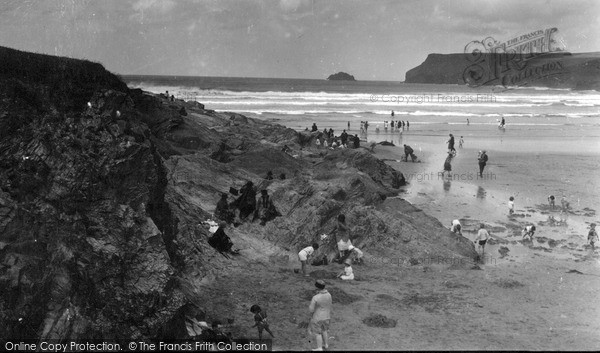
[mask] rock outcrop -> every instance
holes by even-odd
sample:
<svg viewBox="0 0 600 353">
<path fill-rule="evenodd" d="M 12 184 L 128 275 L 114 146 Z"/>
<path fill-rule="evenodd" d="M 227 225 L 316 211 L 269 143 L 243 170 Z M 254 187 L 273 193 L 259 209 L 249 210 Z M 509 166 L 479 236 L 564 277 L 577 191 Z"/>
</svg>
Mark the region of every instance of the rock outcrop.
<svg viewBox="0 0 600 353">
<path fill-rule="evenodd" d="M 354 77 L 354 76 L 344 72 L 338 72 L 338 73 L 328 76 L 327 80 L 331 80 L 350 81 L 356 81 Z"/>
<path fill-rule="evenodd" d="M 422 64 L 408 71 L 405 79 L 405 83 L 457 84 L 461 85 L 468 84 L 473 86 L 490 85 L 501 85 L 506 87 L 521 86 L 528 86 L 558 88 L 569 88 L 579 90 L 600 90 L 600 53 L 587 53 L 573 54 L 566 52 L 555 52 L 531 57 L 521 56 L 508 56 L 504 54 L 482 54 L 475 62 L 473 57 L 466 54 L 430 54 Z"/>
<path fill-rule="evenodd" d="M 230 305 L 240 305 L 241 298 L 228 298 L 226 304 L 215 286 L 223 286 L 219 279 L 233 271 L 247 271 L 248 265 L 272 259 L 289 259 L 303 246 L 319 239 L 321 233 L 332 233 L 338 213 L 347 213 L 355 243 L 374 253 L 413 256 L 433 255 L 474 257 L 472 243 L 454 237 L 437 221 L 395 196 L 405 183 L 403 175 L 372 156 L 368 149 L 316 150 L 313 142 L 319 133 L 300 133 L 284 127 L 234 114 L 205 110 L 195 102 L 174 101 L 129 88 L 96 63 L 20 52 L 0 47 L 0 58 L 4 58 L 0 79 L 0 336 L 13 338 L 62 339 L 98 338 L 128 340 L 181 337 L 181 332 L 173 332 L 174 323 L 190 305 L 198 309 L 195 317 L 224 318 Z M 234 259 L 227 258 L 208 245 L 209 231 L 199 223 L 210 217 L 222 192 L 241 187 L 250 179 L 260 189 L 267 189 L 281 215 L 263 226 L 249 220 L 230 231 L 235 244 L 253 244 Z M 334 257 L 335 243 L 327 240 L 319 254 Z M 264 175 L 270 170 L 287 179 L 265 180 Z M 432 248 L 428 242 L 444 245 Z M 292 151 L 281 151 L 284 144 Z"/>
</svg>

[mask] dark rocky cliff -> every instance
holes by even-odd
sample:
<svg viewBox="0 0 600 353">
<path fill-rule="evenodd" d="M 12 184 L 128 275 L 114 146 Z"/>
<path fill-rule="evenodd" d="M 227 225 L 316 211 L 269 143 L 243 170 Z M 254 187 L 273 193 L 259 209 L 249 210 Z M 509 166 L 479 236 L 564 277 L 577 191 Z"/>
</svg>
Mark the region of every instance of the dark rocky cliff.
<svg viewBox="0 0 600 353">
<path fill-rule="evenodd" d="M 251 289 L 234 295 L 235 282 L 221 280 L 236 275 L 243 279 L 250 273 L 268 277 L 272 275 L 271 262 L 293 260 L 299 248 L 319 239 L 319 234 L 332 231 L 338 213 L 348 214 L 355 243 L 374 253 L 411 257 L 440 255 L 473 257 L 473 246 L 467 239 L 454 237 L 440 223 L 401 199 L 396 199 L 394 216 L 383 207 L 385 199 L 396 195 L 404 177 L 365 149 L 319 152 L 313 149 L 316 134 L 304 133 L 239 115 L 206 110 L 195 102 L 174 101 L 129 88 L 100 65 L 84 61 L 26 53 L 0 47 L 0 207 L 0 337 L 50 339 L 100 338 L 105 339 L 143 339 L 181 336 L 181 315 L 195 304 L 200 318 L 211 320 L 246 315 Z M 207 244 L 208 231 L 198 223 L 210 217 L 221 192 L 240 187 L 249 180 L 268 190 L 282 215 L 264 226 L 248 222 L 228 231 L 241 252 L 235 259 L 227 259 Z M 267 170 L 288 175 L 285 180 L 263 180 Z M 324 243 L 318 254 L 333 257 L 335 243 Z M 290 295 L 285 288 L 277 288 L 279 296 Z M 285 143 L 293 150 L 289 154 L 280 149 Z M 219 288 L 230 285 L 226 296 Z M 433 251 L 429 242 L 438 244 Z"/>
<path fill-rule="evenodd" d="M 406 83 L 457 84 L 461 85 L 468 84 L 473 86 L 488 85 L 502 85 L 507 87 L 518 86 L 527 86 L 561 88 L 570 88 L 580 90 L 600 90 L 600 53 L 587 53 L 575 54 L 559 52 L 532 57 L 522 56 L 510 56 L 499 54 L 484 54 L 475 61 L 465 54 L 430 54 L 422 64 L 408 71 L 405 79 Z"/>
</svg>

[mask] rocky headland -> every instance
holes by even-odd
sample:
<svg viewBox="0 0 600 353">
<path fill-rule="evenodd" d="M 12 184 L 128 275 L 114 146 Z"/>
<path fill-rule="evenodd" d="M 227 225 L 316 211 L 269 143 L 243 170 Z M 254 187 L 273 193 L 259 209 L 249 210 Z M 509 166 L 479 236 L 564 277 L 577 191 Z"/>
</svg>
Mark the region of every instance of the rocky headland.
<svg viewBox="0 0 600 353">
<path fill-rule="evenodd" d="M 322 242 L 316 256 L 334 258 L 336 251 L 334 237 L 321 241 L 320 234 L 330 234 L 340 213 L 346 214 L 354 244 L 374 258 L 405 259 L 408 267 L 423 265 L 419 259 L 436 257 L 470 259 L 475 255 L 473 244 L 465 238 L 455 236 L 438 221 L 396 196 L 405 181 L 401 173 L 373 156 L 369 149 L 317 150 L 313 141 L 320 133 L 301 132 L 237 114 L 212 112 L 196 102 L 186 102 L 129 88 L 118 78 L 96 63 L 0 48 L 0 337 L 19 339 L 74 339 L 91 338 L 135 340 L 187 337 L 183 317 L 193 305 L 197 319 L 226 321 L 233 336 L 246 335 L 246 324 L 238 324 L 255 301 L 271 303 L 272 315 L 295 317 L 306 310 L 307 300 L 293 286 L 312 287 L 292 272 L 300 249 L 315 241 Z M 200 223 L 211 217 L 221 194 L 252 180 L 259 190 L 267 189 L 281 215 L 263 226 L 251 221 L 227 229 L 240 255 L 226 257 L 208 245 L 209 230 Z M 329 270 L 312 266 L 311 277 L 328 277 Z M 286 179 L 265 180 L 266 171 L 286 175 Z M 337 298 L 353 297 L 337 287 Z M 368 289 L 369 282 L 356 282 Z M 281 281 L 270 282 L 276 275 Z"/>
<path fill-rule="evenodd" d="M 532 87 L 567 88 L 578 90 L 600 90 L 600 53 L 581 53 L 556 52 L 544 54 L 530 55 L 480 54 L 479 56 L 463 54 L 430 54 L 422 64 L 408 71 L 405 78 L 405 83 L 453 84 L 477 86 L 486 85 L 493 85 L 509 87 L 521 86 Z"/>
</svg>

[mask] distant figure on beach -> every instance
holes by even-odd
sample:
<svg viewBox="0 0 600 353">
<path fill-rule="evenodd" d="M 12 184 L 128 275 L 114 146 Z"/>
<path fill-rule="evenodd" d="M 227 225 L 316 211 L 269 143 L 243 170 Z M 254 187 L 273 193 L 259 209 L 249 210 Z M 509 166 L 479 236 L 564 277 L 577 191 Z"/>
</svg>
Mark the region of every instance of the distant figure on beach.
<svg viewBox="0 0 600 353">
<path fill-rule="evenodd" d="M 568 212 L 569 207 L 570 209 L 570 204 L 567 200 L 565 196 L 563 195 L 561 199 L 561 212 Z"/>
<path fill-rule="evenodd" d="M 514 197 L 512 196 L 510 196 L 508 203 L 509 215 L 515 214 L 514 213 Z"/>
<path fill-rule="evenodd" d="M 456 151 L 454 147 L 455 142 L 453 134 L 449 134 L 450 137 L 448 141 L 447 142 L 448 146 L 448 150 L 454 152 Z"/>
<path fill-rule="evenodd" d="M 267 319 L 267 313 L 261 309 L 259 305 L 253 304 L 250 309 L 250 312 L 254 314 L 255 325 L 251 327 L 257 327 L 258 330 L 259 340 L 262 340 L 262 335 L 264 329 L 274 338 L 274 336 L 269 327 Z"/>
<path fill-rule="evenodd" d="M 468 118 L 466 119 L 467 121 L 467 125 L 470 125 L 470 122 Z"/>
<path fill-rule="evenodd" d="M 488 160 L 488 157 L 485 150 L 482 151 L 481 150 L 478 158 L 479 168 L 479 176 L 482 178 L 483 171 L 485 167 Z"/>
<path fill-rule="evenodd" d="M 404 128 L 406 125 L 406 124 L 403 120 L 402 122 L 402 126 L 403 130 Z"/>
<path fill-rule="evenodd" d="M 441 173 L 442 178 L 443 178 L 445 173 L 448 172 L 448 177 L 451 177 L 451 163 L 453 156 L 452 152 L 448 152 L 448 155 L 444 162 L 443 170 Z"/>
<path fill-rule="evenodd" d="M 375 129 L 376 133 L 379 133 L 380 129 L 379 130 L 379 125 L 376 125 L 376 131 Z"/>
<path fill-rule="evenodd" d="M 394 131 L 394 127 L 395 125 L 394 120 L 392 120 L 390 126 L 391 124 L 391 131 Z"/>
<path fill-rule="evenodd" d="M 555 196 L 553 195 L 549 195 L 548 198 L 549 205 L 550 205 L 553 210 L 555 207 Z"/>
<path fill-rule="evenodd" d="M 391 114 L 392 120 L 394 118 L 395 114 L 393 110 L 392 109 Z"/>
<path fill-rule="evenodd" d="M 452 232 L 456 234 L 457 233 L 462 236 L 462 230 L 461 232 L 462 227 L 458 219 L 456 219 L 452 221 L 450 229 Z"/>
<path fill-rule="evenodd" d="M 318 131 L 318 127 L 317 127 L 316 123 L 313 123 L 311 130 L 313 132 Z"/>
<path fill-rule="evenodd" d="M 369 125 L 368 121 L 365 121 L 364 125 L 365 131 L 366 132 L 367 132 Z"/>
<path fill-rule="evenodd" d="M 348 130 L 350 130 L 350 121 L 348 121 L 347 126 Z"/>
<path fill-rule="evenodd" d="M 344 270 L 337 275 L 337 278 L 341 278 L 343 280 L 354 280 L 354 276 L 352 266 L 351 268 L 351 263 L 352 263 L 350 259 L 346 259 L 344 262 Z"/>
<path fill-rule="evenodd" d="M 590 230 L 588 234 L 588 241 L 593 249 L 595 249 L 595 243 L 598 242 L 599 238 L 597 233 L 595 229 L 596 225 L 595 223 L 591 223 L 590 226 Z"/>
<path fill-rule="evenodd" d="M 463 142 L 464 144 L 463 136 L 461 136 L 459 142 L 459 148 L 463 148 Z"/>
<path fill-rule="evenodd" d="M 505 119 L 502 115 L 502 117 L 500 125 L 503 129 L 505 125 Z"/>
<path fill-rule="evenodd" d="M 533 238 L 534 232 L 535 234 L 536 229 L 535 225 L 528 225 L 530 226 L 526 226 L 522 231 L 522 235 L 523 239 L 527 236 L 531 237 L 530 238 L 529 240 L 532 240 Z"/>
<path fill-rule="evenodd" d="M 267 180 L 273 180 L 273 172 L 269 170 L 267 173 L 267 174 L 265 178 Z"/>
<path fill-rule="evenodd" d="M 331 127 L 329 130 L 329 135 L 330 137 L 334 137 L 334 131 Z"/>
<path fill-rule="evenodd" d="M 474 241 L 478 246 L 478 253 L 480 248 L 481 251 L 481 258 L 484 258 L 484 248 L 486 243 L 490 236 L 483 223 L 481 223 L 480 226 L 477 237 Z"/>
<path fill-rule="evenodd" d="M 408 131 L 410 124 L 408 120 L 406 122 L 406 127 Z"/>
<path fill-rule="evenodd" d="M 315 144 L 317 148 L 320 148 L 321 144 L 321 142 L 319 138 L 316 138 Z"/>
<path fill-rule="evenodd" d="M 329 136 L 330 138 L 328 130 L 326 128 L 323 130 L 323 134 L 328 138 Z"/>
<path fill-rule="evenodd" d="M 325 289 L 326 283 L 322 280 L 318 280 L 314 283 L 317 289 L 317 293 L 312 298 L 309 306 L 309 310 L 312 315 L 309 325 L 309 333 L 315 336 L 316 346 L 315 350 L 325 350 L 329 349 L 328 342 L 328 331 L 330 324 L 332 304 L 332 298 L 330 293 Z"/>
<path fill-rule="evenodd" d="M 405 159 L 404 159 L 407 163 L 408 161 L 408 156 L 410 156 L 413 163 L 414 163 L 417 157 L 416 156 L 414 153 L 414 150 L 408 145 L 404 144 Z"/>
<path fill-rule="evenodd" d="M 301 270 L 303 275 L 305 276 L 309 276 L 306 272 L 306 264 L 308 260 L 319 247 L 318 243 L 314 243 L 310 246 L 306 247 L 303 249 L 298 253 L 298 257 L 301 263 Z"/>
</svg>

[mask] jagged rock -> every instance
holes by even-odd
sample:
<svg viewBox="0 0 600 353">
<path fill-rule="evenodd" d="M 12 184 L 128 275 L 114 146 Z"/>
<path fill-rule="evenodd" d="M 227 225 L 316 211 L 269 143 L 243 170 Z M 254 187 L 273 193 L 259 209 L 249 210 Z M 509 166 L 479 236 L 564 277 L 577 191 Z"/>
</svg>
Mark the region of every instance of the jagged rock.
<svg viewBox="0 0 600 353">
<path fill-rule="evenodd" d="M 281 126 L 238 115 L 204 110 L 192 103 L 170 102 L 139 90 L 129 90 L 98 64 L 19 52 L 20 60 L 5 60 L 0 70 L 0 264 L 0 337 L 27 337 L 68 340 L 89 337 L 108 339 L 148 339 L 175 336 L 167 328 L 190 302 L 208 316 L 223 316 L 211 305 L 218 300 L 211 290 L 218 286 L 220 276 L 236 269 L 247 270 L 252 261 L 266 261 L 270 255 L 287 256 L 318 239 L 318 234 L 332 233 L 339 213 L 346 214 L 354 244 L 392 256 L 422 258 L 431 248 L 428 242 L 435 242 L 437 255 L 474 257 L 473 244 L 450 237 L 446 228 L 397 196 L 405 177 L 363 149 L 336 150 L 321 156 L 310 151 L 312 137 Z M 199 223 L 210 217 L 222 192 L 239 188 L 251 179 L 259 190 L 267 189 L 280 216 L 261 227 L 250 218 L 233 232 L 233 240 L 246 237 L 267 245 L 258 252 L 231 260 L 208 246 L 209 231 Z M 331 260 L 336 252 L 335 235 L 314 254 Z M 62 76 L 54 77 L 55 66 L 67 63 L 77 67 Z M 286 175 L 286 179 L 264 180 L 266 171 Z M 69 89 L 50 93 L 58 83 L 78 91 L 69 96 Z M 31 69 L 36 75 L 28 74 L 30 65 L 40 65 L 48 70 Z M 9 51 L 0 50 L 0 59 Z M 291 152 L 281 151 L 286 144 Z"/>
</svg>

